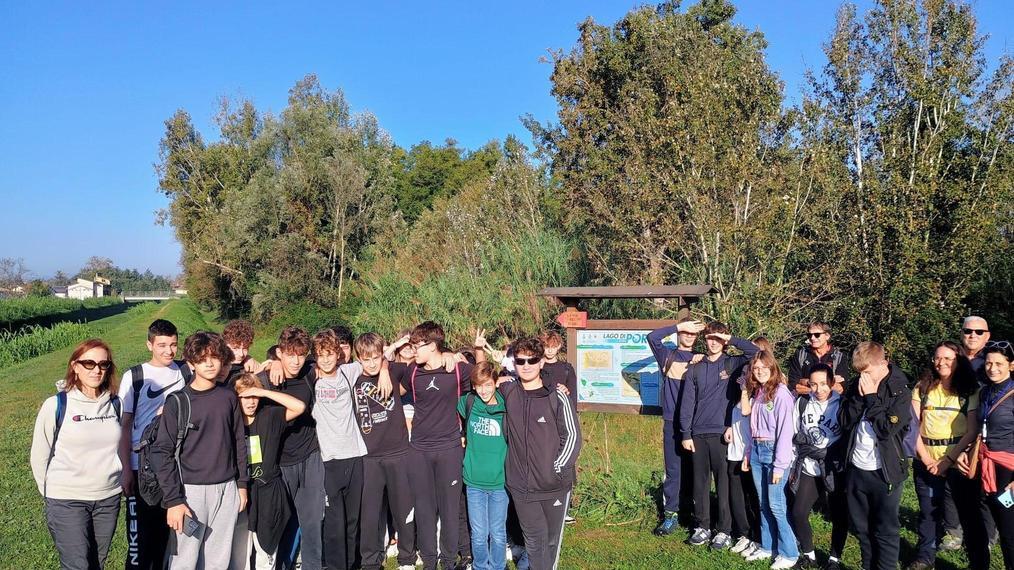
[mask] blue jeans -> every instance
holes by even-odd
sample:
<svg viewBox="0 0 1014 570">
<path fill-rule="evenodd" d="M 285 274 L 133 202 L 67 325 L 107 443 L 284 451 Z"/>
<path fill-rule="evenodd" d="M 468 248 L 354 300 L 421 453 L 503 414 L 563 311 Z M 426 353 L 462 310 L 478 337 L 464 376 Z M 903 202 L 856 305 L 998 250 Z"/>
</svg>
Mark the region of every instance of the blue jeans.
<svg viewBox="0 0 1014 570">
<path fill-rule="evenodd" d="M 764 551 L 773 552 L 777 549 L 777 555 L 790 559 L 796 559 L 799 555 L 794 533 L 788 521 L 785 490 L 789 473 L 783 473 L 781 481 L 777 484 L 772 484 L 774 453 L 774 441 L 754 441 L 750 461 L 750 467 L 760 503 L 761 534 L 761 547 Z"/>
<path fill-rule="evenodd" d="M 471 532 L 472 566 L 474 570 L 504 570 L 506 563 L 506 523 L 509 498 L 505 489 L 485 490 L 469 486 L 466 490 L 469 523 Z"/>
</svg>

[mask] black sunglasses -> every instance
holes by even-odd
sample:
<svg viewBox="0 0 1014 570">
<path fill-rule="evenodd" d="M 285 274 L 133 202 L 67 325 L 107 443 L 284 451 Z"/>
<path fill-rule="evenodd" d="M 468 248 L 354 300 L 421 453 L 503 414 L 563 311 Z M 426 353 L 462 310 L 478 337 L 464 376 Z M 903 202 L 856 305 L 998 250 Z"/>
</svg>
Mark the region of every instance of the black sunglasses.
<svg viewBox="0 0 1014 570">
<path fill-rule="evenodd" d="M 543 359 L 540 357 L 532 357 L 528 358 L 516 357 L 515 356 L 514 361 L 515 366 L 530 365 L 534 365 Z"/>
<path fill-rule="evenodd" d="M 982 336 L 986 333 L 989 332 L 988 329 L 979 329 L 963 328 L 962 331 L 964 335 L 969 336 L 973 334 L 973 333 L 977 336 Z"/>
<path fill-rule="evenodd" d="M 107 371 L 112 367 L 113 363 L 109 360 L 105 360 L 97 362 L 92 360 L 77 360 L 76 363 L 82 366 L 87 370 L 93 370 L 97 365 L 101 371 Z"/>
<path fill-rule="evenodd" d="M 807 336 L 811 338 L 817 338 L 827 333 L 823 332 L 809 332 L 808 331 Z"/>
</svg>

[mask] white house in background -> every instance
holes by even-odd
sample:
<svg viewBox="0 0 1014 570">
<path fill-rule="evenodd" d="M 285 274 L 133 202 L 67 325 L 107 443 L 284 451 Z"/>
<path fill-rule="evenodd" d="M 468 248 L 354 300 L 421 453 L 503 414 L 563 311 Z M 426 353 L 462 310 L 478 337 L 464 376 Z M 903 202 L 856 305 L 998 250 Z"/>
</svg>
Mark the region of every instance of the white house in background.
<svg viewBox="0 0 1014 570">
<path fill-rule="evenodd" d="M 93 280 L 89 280 L 82 278 L 77 278 L 76 282 L 67 286 L 66 297 L 76 299 L 82 299 L 109 296 L 111 294 L 110 281 L 97 275 Z"/>
</svg>

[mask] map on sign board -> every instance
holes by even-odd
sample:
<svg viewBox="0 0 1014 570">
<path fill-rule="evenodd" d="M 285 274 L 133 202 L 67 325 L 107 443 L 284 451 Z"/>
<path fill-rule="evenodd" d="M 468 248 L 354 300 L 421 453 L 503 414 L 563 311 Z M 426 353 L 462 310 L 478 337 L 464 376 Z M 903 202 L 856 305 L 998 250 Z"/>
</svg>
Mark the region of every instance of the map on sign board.
<svg viewBox="0 0 1014 570">
<path fill-rule="evenodd" d="M 578 380 L 578 401 L 582 403 L 639 405 L 644 406 L 660 406 L 660 390 L 658 366 L 647 342 L 648 330 L 577 330 L 576 355 L 576 372 Z"/>
</svg>

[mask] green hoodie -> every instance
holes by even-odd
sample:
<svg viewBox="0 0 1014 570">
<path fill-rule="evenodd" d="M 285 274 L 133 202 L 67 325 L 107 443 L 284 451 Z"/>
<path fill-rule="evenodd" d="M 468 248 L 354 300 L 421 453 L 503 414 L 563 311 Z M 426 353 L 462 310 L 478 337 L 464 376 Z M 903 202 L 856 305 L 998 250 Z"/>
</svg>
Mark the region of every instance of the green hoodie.
<svg viewBox="0 0 1014 570">
<path fill-rule="evenodd" d="M 497 391 L 495 395 L 496 403 L 491 405 L 485 403 L 477 394 L 473 396 L 474 400 L 471 411 L 470 417 L 466 417 L 466 402 L 469 396 L 465 395 L 460 398 L 456 410 L 465 420 L 466 447 L 463 465 L 463 478 L 466 485 L 486 490 L 499 490 L 505 487 L 505 461 L 507 450 L 503 421 L 506 410 L 502 396 Z"/>
</svg>

